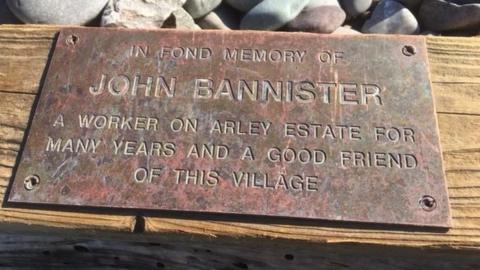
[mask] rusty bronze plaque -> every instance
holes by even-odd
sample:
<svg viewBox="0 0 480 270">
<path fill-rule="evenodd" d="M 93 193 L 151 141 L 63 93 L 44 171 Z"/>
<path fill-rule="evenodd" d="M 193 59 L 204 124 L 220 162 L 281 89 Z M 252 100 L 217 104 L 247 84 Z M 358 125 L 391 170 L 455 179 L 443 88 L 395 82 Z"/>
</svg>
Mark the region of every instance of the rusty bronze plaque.
<svg viewBox="0 0 480 270">
<path fill-rule="evenodd" d="M 60 32 L 9 196 L 9 202 L 55 205 L 66 205 L 258 215 L 443 227 L 449 227 L 449 207 L 431 87 L 429 80 L 425 40 L 421 37 L 360 36 L 334 36 L 292 33 L 191 31 L 141 31 L 71 28 Z"/>
</svg>

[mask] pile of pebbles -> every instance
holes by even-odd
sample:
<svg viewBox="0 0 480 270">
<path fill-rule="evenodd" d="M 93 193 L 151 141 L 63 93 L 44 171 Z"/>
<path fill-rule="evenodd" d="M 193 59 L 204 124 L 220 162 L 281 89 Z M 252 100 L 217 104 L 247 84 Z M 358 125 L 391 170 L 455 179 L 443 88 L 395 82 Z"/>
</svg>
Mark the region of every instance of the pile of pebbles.
<svg viewBox="0 0 480 270">
<path fill-rule="evenodd" d="M 146 29 L 159 28 L 205 29 L 232 29 L 282 31 L 295 31 L 325 33 L 356 34 L 367 33 L 392 34 L 471 35 L 480 34 L 480 0 L 305 0 L 102 0 L 5 0 L 0 5 L 0 23 L 14 23 L 18 20 L 25 23 L 74 25 L 109 26 Z"/>
</svg>

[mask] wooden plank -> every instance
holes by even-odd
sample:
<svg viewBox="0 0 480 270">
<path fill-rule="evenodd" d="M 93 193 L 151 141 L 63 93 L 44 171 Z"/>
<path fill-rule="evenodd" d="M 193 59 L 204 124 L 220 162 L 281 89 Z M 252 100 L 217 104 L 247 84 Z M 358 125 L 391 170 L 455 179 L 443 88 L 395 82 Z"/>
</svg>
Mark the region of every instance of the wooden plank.
<svg viewBox="0 0 480 270">
<path fill-rule="evenodd" d="M 54 27 L 25 27 L 1 26 L 0 31 L 0 198 L 3 202 L 4 195 L 12 174 L 12 170 L 16 160 L 27 124 L 34 99 L 39 86 L 52 44 L 53 38 L 58 28 Z M 121 231 L 132 231 L 135 225 L 135 218 L 131 216 L 102 215 L 71 212 L 44 211 L 16 208 L 1 208 L 0 213 L 0 228 L 11 228 L 17 224 L 38 225 L 44 227 L 98 230 Z M 35 229 L 33 225 L 28 229 Z"/>
<path fill-rule="evenodd" d="M 325 242 L 332 243 L 352 242 L 367 244 L 467 248 L 480 248 L 480 138 L 478 131 L 480 127 L 480 39 L 462 38 L 428 37 L 429 60 L 437 109 L 450 197 L 452 204 L 453 227 L 449 232 L 420 231 L 410 228 L 369 227 L 333 223 L 307 222 L 303 225 L 296 223 L 260 223 L 220 219 L 199 219 L 183 215 L 183 218 L 159 217 L 148 217 L 144 219 L 144 229 L 148 234 L 149 239 L 158 237 L 175 239 L 177 233 L 221 237 L 247 237 L 251 238 L 264 237 L 290 241 L 299 240 L 315 243 Z M 34 97 L 38 89 L 52 43 L 53 38 L 58 28 L 41 26 L 1 26 L 0 32 L 0 190 L 4 192 L 17 156 Z M 4 209 L 0 210 L 0 229 L 5 223 L 16 224 L 35 224 L 55 227 L 105 229 L 114 230 L 132 230 L 136 220 L 129 216 L 114 216 L 28 210 L 24 209 Z M 139 222 L 136 227 L 141 226 L 143 222 Z"/>
<path fill-rule="evenodd" d="M 422 252 L 415 248 L 399 247 L 388 247 L 373 245 L 328 244 L 322 245 L 300 241 L 258 241 L 258 239 L 196 239 L 192 242 L 191 237 L 177 237 L 175 241 L 135 242 L 113 240 L 100 240 L 74 239 L 66 237 L 10 235 L 0 235 L 0 260 L 2 267 L 17 269 L 30 269 L 32 265 L 39 269 L 63 268 L 74 269 L 94 268 L 123 269 L 193 269 L 204 270 L 209 269 L 290 270 L 309 269 L 335 270 L 339 269 L 386 270 L 412 269 L 457 270 L 479 270 L 478 252 L 458 250 L 430 250 Z"/>
<path fill-rule="evenodd" d="M 277 223 L 271 224 L 260 224 L 240 222 L 165 218 L 147 218 L 146 223 L 146 232 L 177 232 L 199 234 L 214 236 L 261 237 L 302 240 L 313 242 L 325 242 L 332 243 L 347 242 L 407 246 L 415 246 L 469 248 L 480 248 L 480 38 L 462 38 L 428 37 L 427 41 L 429 60 L 439 124 L 450 199 L 452 206 L 453 228 L 446 232 L 417 232 L 411 229 L 388 230 L 388 227 L 371 229 L 365 228 L 355 230 L 355 226 L 313 225 L 302 226 Z"/>
</svg>

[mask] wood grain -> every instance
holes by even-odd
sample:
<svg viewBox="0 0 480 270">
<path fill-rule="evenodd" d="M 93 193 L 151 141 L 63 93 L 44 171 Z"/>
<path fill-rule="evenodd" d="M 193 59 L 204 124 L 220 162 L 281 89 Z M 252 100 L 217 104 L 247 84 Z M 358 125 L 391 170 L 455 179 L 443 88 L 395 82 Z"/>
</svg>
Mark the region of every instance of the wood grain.
<svg viewBox="0 0 480 270">
<path fill-rule="evenodd" d="M 146 223 L 146 232 L 178 232 L 209 235 L 216 237 L 224 236 L 277 238 L 303 240 L 311 242 L 321 242 L 336 243 L 343 242 L 406 246 L 445 247 L 480 249 L 480 38 L 462 38 L 428 37 L 427 42 L 430 70 L 437 111 L 447 179 L 448 189 L 452 210 L 453 228 L 446 232 L 416 232 L 409 229 L 387 230 L 389 229 L 355 229 L 353 225 L 347 228 L 330 226 L 304 226 L 280 224 L 259 224 L 251 223 L 179 219 L 169 218 L 147 218 Z"/>
<path fill-rule="evenodd" d="M 377 245 L 366 245 L 334 244 L 322 245 L 300 241 L 259 241 L 255 238 L 248 241 L 236 239 L 196 239 L 192 241 L 190 237 L 178 237 L 175 241 L 135 242 L 112 240 L 69 239 L 65 237 L 10 235 L 0 235 L 0 258 L 1 266 L 8 269 L 31 269 L 34 264 L 37 269 L 105 269 L 127 269 L 210 270 L 214 269 L 283 270 L 315 269 L 328 270 L 348 269 L 379 270 L 431 269 L 438 270 L 480 270 L 480 262 L 476 251 L 450 250 L 436 250 L 420 251 L 416 248 L 400 247 L 385 247 Z"/>
<path fill-rule="evenodd" d="M 329 224 L 312 224 L 302 225 L 287 223 L 262 223 L 214 219 L 155 217 L 145 217 L 144 229 L 149 238 L 174 236 L 179 234 L 199 236 L 265 238 L 290 241 L 299 240 L 314 243 L 350 243 L 395 245 L 411 247 L 425 246 L 432 247 L 447 247 L 459 249 L 480 249 L 480 38 L 462 38 L 428 37 L 428 53 L 436 105 L 453 218 L 453 228 L 447 232 L 429 231 L 417 231 L 410 228 L 396 228 L 392 231 L 389 227 L 361 228 L 355 225 L 340 226 Z M 0 192 L 3 194 L 11 176 L 35 95 L 39 87 L 53 39 L 58 28 L 41 26 L 1 26 L 0 32 Z M 121 231 L 131 231 L 135 223 L 135 218 L 130 216 L 101 215 L 2 208 L 0 212 L 0 228 L 5 224 L 31 224 L 57 228 L 103 229 Z"/>
<path fill-rule="evenodd" d="M 46 65 L 57 27 L 37 27 L 1 26 L 0 31 L 0 201 L 3 200 L 6 189 L 12 175 L 12 171 L 18 154 L 33 103 Z M 63 228 L 117 231 L 132 231 L 135 225 L 135 217 L 128 216 L 101 215 L 70 212 L 44 211 L 16 208 L 1 208 L 0 213 L 0 228 L 6 228 L 10 229 L 22 224 L 29 225 L 28 229 Z M 31 225 L 43 226 L 43 228 L 35 228 Z"/>
</svg>

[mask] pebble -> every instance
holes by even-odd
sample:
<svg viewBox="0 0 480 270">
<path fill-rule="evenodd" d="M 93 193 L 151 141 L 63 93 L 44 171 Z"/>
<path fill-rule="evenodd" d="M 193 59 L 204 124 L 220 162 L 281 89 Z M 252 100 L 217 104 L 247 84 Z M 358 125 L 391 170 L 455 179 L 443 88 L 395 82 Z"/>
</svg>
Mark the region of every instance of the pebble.
<svg viewBox="0 0 480 270">
<path fill-rule="evenodd" d="M 107 3 L 108 0 L 85 0 L 81 1 L 75 0 L 7 0 L 8 5 L 13 14 L 22 21 L 26 23 L 43 24 L 77 25 L 84 25 L 95 19 L 101 12 Z"/>
<path fill-rule="evenodd" d="M 435 32 L 426 30 L 427 31 L 423 31 L 419 34 L 421 35 L 430 36 L 439 36 L 439 34 Z"/>
<path fill-rule="evenodd" d="M 425 0 L 420 7 L 419 14 L 419 19 L 424 29 L 439 32 L 455 30 L 461 30 L 478 29 L 480 25 L 480 1 L 468 0 L 445 1 L 441 0 Z"/>
<path fill-rule="evenodd" d="M 276 0 L 264 0 L 246 13 L 241 22 L 240 27 L 241 29 L 264 30 L 275 30 L 283 26 L 296 17 L 302 10 L 310 0 L 284 0 L 280 1 Z"/>
<path fill-rule="evenodd" d="M 338 0 L 310 0 L 307 5 L 306 5 L 304 9 L 308 9 L 315 8 L 315 7 L 328 5 L 335 6 L 340 6 Z"/>
<path fill-rule="evenodd" d="M 331 33 L 341 26 L 345 20 L 346 15 L 340 6 L 337 0 L 314 0 L 309 3 L 300 13 L 296 18 L 287 24 L 287 29 L 295 31 L 302 31 L 322 33 Z"/>
<path fill-rule="evenodd" d="M 251 9 L 258 4 L 264 0 L 225 0 L 226 3 L 232 7 L 240 11 L 245 12 L 249 11 Z"/>
<path fill-rule="evenodd" d="M 150 0 L 146 1 L 142 0 L 111 0 L 105 9 L 102 16 L 101 22 L 101 26 L 108 26 L 130 28 L 134 28 L 153 29 L 162 27 L 165 20 L 170 17 L 173 11 L 180 9 L 185 2 L 185 0 Z"/>
<path fill-rule="evenodd" d="M 348 16 L 349 17 L 355 17 L 363 13 L 369 9 L 372 4 L 372 0 L 340 0 L 340 2 L 341 6 Z"/>
<path fill-rule="evenodd" d="M 346 26 L 342 26 L 338 28 L 331 34 L 338 35 L 356 35 L 363 34 L 360 32 L 355 30 L 350 27 Z"/>
<path fill-rule="evenodd" d="M 372 33 L 395 34 L 413 34 L 418 33 L 419 29 L 418 23 L 414 15 L 406 8 L 401 4 L 393 0 L 382 0 L 376 7 L 371 16 L 364 24 L 361 31 L 364 33 Z"/>
<path fill-rule="evenodd" d="M 228 5 L 222 4 L 216 9 L 197 21 L 197 24 L 203 29 L 223 29 L 221 30 L 237 29 L 239 28 L 241 17 L 237 10 Z"/>
<path fill-rule="evenodd" d="M 210 12 L 218 6 L 219 6 L 222 1 L 223 0 L 187 0 L 183 8 L 195 19 L 199 18 L 204 16 Z"/>
<path fill-rule="evenodd" d="M 195 22 L 193 18 L 191 16 L 185 9 L 181 8 L 178 9 L 172 12 L 171 16 L 165 21 L 163 26 L 161 27 L 168 28 L 184 29 L 189 30 L 197 30 L 201 29 Z"/>
</svg>

